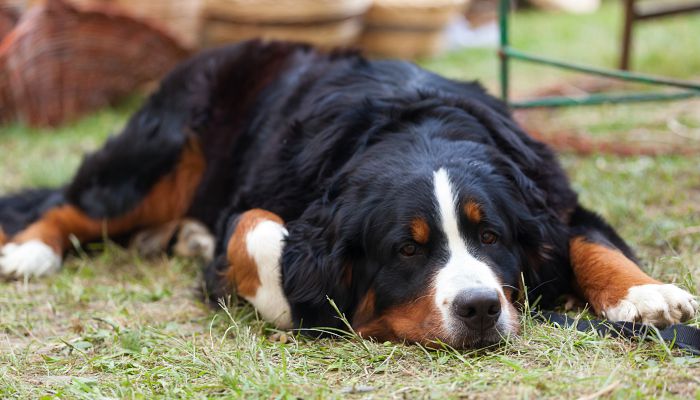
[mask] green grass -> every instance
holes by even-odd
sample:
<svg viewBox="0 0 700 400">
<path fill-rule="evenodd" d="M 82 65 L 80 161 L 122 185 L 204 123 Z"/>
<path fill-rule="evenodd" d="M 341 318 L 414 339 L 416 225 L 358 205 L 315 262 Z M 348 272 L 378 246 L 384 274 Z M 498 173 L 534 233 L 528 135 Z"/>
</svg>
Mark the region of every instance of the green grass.
<svg viewBox="0 0 700 400">
<path fill-rule="evenodd" d="M 96 248 L 94 257 L 71 256 L 61 273 L 41 280 L 0 282 L 0 398 L 216 398 L 576 398 L 603 390 L 610 398 L 700 398 L 700 358 L 689 357 L 656 343 L 634 343 L 545 326 L 524 318 L 522 335 L 489 352 L 464 352 L 427 350 L 417 346 L 362 341 L 351 336 L 321 340 L 292 337 L 285 343 L 268 339 L 275 332 L 259 321 L 251 307 L 234 302 L 226 311 L 215 312 L 198 300 L 199 266 L 182 259 L 143 260 L 111 244 Z M 665 281 L 677 283 L 697 293 L 700 280 L 700 234 L 688 228 L 700 227 L 700 166 L 696 157 L 620 157 L 605 155 L 586 157 L 563 153 L 562 160 L 584 204 L 604 214 L 639 251 L 650 274 Z M 98 147 L 111 132 L 116 132 L 139 101 L 134 101 L 118 109 L 104 111 L 58 130 L 31 130 L 18 125 L 0 128 L 0 193 L 24 186 L 52 186 L 68 180 L 85 152 Z M 528 13 L 518 15 L 514 22 L 515 43 L 519 48 L 603 66 L 614 65 L 619 16 L 616 3 L 609 2 L 598 15 L 582 17 Z M 678 120 L 695 135 L 700 124 L 700 105 L 696 102 L 582 108 L 534 113 L 550 131 L 571 130 L 609 138 L 642 128 L 659 138 L 673 136 L 667 121 Z M 691 16 L 645 25 L 640 30 L 635 64 L 639 70 L 688 78 L 700 75 L 697 39 L 700 35 L 700 17 Z M 493 52 L 471 49 L 424 62 L 431 69 L 452 76 L 478 78 L 494 89 L 497 73 Z M 548 84 L 573 79 L 570 75 L 526 65 L 516 67 L 516 90 L 522 94 Z"/>
<path fill-rule="evenodd" d="M 545 13 L 533 10 L 516 13 L 511 19 L 511 45 L 516 49 L 565 61 L 606 68 L 617 67 L 619 60 L 622 13 L 619 1 L 606 1 L 597 13 L 588 16 Z M 700 59 L 696 53 L 700 31 L 700 14 L 691 15 L 638 23 L 635 28 L 631 66 L 634 71 L 680 78 L 690 78 L 700 76 Z M 495 92 L 498 87 L 498 60 L 491 49 L 478 49 L 464 52 L 454 52 L 422 63 L 429 68 L 439 70 L 442 74 L 452 77 L 466 79 L 478 78 Z M 516 96 L 559 83 L 571 83 L 571 78 L 580 75 L 544 66 L 513 60 L 511 68 L 512 89 Z"/>
</svg>

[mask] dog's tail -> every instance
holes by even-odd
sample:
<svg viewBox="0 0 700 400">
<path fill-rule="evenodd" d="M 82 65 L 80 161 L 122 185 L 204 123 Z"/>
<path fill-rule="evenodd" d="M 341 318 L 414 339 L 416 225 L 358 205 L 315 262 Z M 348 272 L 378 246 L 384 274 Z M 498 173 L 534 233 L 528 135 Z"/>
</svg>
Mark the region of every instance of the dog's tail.
<svg viewBox="0 0 700 400">
<path fill-rule="evenodd" d="M 0 197 L 0 246 L 8 241 L 11 237 L 25 228 L 32 223 L 39 219 L 45 211 L 64 202 L 63 189 L 31 189 Z"/>
</svg>

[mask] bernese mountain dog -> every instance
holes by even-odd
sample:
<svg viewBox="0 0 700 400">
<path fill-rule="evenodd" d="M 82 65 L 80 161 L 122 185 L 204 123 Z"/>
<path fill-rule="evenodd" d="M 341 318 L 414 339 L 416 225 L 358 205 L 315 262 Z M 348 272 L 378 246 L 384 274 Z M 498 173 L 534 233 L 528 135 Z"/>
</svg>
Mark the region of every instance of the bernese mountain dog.
<svg viewBox="0 0 700 400">
<path fill-rule="evenodd" d="M 339 315 L 344 315 L 354 331 L 367 338 L 428 344 L 441 342 L 457 348 L 482 347 L 518 332 L 523 298 L 547 306 L 563 295 L 575 295 L 586 301 L 594 312 L 610 320 L 637 321 L 663 326 L 693 318 L 699 304 L 689 292 L 651 278 L 640 269 L 632 250 L 601 217 L 581 206 L 552 150 L 529 136 L 513 121 L 506 107 L 477 84 L 449 80 L 404 61 L 370 61 L 351 51 L 321 52 L 300 44 L 251 41 L 202 53 L 175 68 L 117 136 L 85 158 L 72 181 L 63 188 L 26 191 L 0 199 L 0 225 L 3 231 L 0 271 L 5 276 L 37 276 L 58 270 L 64 253 L 76 243 L 127 235 L 140 238 L 140 247 L 159 250 L 180 247 L 179 253 L 209 258 L 204 275 L 207 296 L 214 300 L 234 294 L 249 301 L 263 318 L 279 328 L 347 328 Z"/>
</svg>

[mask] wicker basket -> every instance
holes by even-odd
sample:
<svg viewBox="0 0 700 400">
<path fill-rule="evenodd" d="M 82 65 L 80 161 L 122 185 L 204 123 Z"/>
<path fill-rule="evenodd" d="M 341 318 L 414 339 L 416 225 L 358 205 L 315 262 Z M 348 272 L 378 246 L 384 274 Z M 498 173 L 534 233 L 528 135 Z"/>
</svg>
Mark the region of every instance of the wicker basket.
<svg viewBox="0 0 700 400">
<path fill-rule="evenodd" d="M 498 17 L 498 0 L 473 0 L 470 5 L 465 15 L 469 23 L 470 27 L 479 27 L 496 21 Z"/>
<path fill-rule="evenodd" d="M 205 22 L 202 39 L 205 46 L 218 45 L 256 37 L 268 39 L 291 40 L 308 42 L 323 47 L 343 46 L 355 43 L 362 29 L 362 16 L 370 5 L 371 0 L 209 0 L 205 8 Z"/>
<path fill-rule="evenodd" d="M 366 27 L 361 39 L 361 46 L 370 54 L 385 57 L 414 58 L 432 55 L 442 50 L 443 38 L 443 32 L 447 24 L 466 9 L 469 0 L 375 0 L 365 17 Z"/>
<path fill-rule="evenodd" d="M 365 14 L 372 0 L 208 0 L 205 7 L 207 16 L 222 17 L 229 17 L 237 21 L 258 22 L 306 22 L 324 20 L 340 19 Z"/>
<path fill-rule="evenodd" d="M 178 43 L 164 32 L 147 24 L 113 12 L 80 11 L 61 0 L 47 0 L 46 5 L 33 7 L 25 13 L 15 28 L 0 44 L 0 121 L 19 119 L 35 126 L 53 126 L 74 118 L 86 112 L 105 106 L 131 93 L 140 86 L 161 76 L 177 62 L 189 54 Z"/>
<path fill-rule="evenodd" d="M 434 55 L 439 53 L 443 50 L 444 36 L 442 30 L 406 30 L 375 28 L 366 28 L 361 37 L 360 45 L 367 54 L 374 57 L 385 58 L 390 58 L 413 59 Z"/>
<path fill-rule="evenodd" d="M 39 0 L 0 0 L 0 9 L 10 9 L 16 11 L 22 11 L 28 8 Z"/>
<path fill-rule="evenodd" d="M 193 49 L 198 46 L 202 19 L 202 12 L 205 0 L 69 0 L 74 4 L 84 7 L 102 9 L 106 6 L 114 7 L 116 10 L 125 11 L 136 17 L 142 18 L 153 24 L 160 26 L 187 47 Z"/>
<path fill-rule="evenodd" d="M 213 46 L 236 42 L 252 38 L 260 38 L 268 40 L 276 39 L 309 43 L 321 47 L 347 46 L 355 43 L 362 30 L 362 22 L 359 17 L 327 24 L 291 25 L 259 24 L 248 24 L 232 23 L 228 21 L 212 20 L 207 22 L 203 37 L 204 46 Z"/>
<path fill-rule="evenodd" d="M 17 21 L 17 13 L 13 9 L 2 7 L 4 6 L 0 5 L 0 40 L 11 31 L 14 27 Z"/>
</svg>

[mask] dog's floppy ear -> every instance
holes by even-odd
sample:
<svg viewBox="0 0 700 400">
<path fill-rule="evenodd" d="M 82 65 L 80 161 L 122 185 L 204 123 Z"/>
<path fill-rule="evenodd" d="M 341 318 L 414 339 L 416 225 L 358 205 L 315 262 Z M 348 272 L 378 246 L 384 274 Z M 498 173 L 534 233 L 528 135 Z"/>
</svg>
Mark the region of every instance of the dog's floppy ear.
<svg viewBox="0 0 700 400">
<path fill-rule="evenodd" d="M 511 206 L 514 212 L 516 231 L 516 242 L 524 263 L 523 272 L 530 290 L 529 297 L 531 301 L 541 300 L 544 304 L 553 301 L 556 294 L 561 292 L 561 285 L 568 285 L 572 280 L 570 268 L 560 268 L 568 263 L 568 229 L 559 219 L 547 204 L 546 194 L 510 160 L 501 158 L 500 168 L 515 188 L 514 197 Z"/>
<path fill-rule="evenodd" d="M 298 220 L 288 223 L 287 227 L 289 234 L 282 258 L 283 280 L 284 290 L 291 308 L 294 319 L 301 327 L 340 327 L 344 326 L 328 300 L 333 300 L 341 312 L 348 313 L 353 302 L 351 295 L 352 267 L 346 257 L 346 246 L 343 237 L 345 230 L 341 222 L 342 217 L 334 204 L 324 198 L 311 204 Z"/>
</svg>

